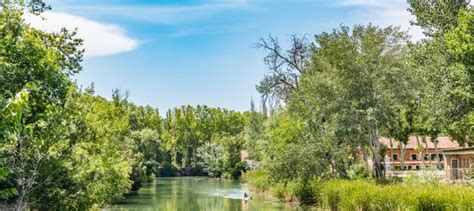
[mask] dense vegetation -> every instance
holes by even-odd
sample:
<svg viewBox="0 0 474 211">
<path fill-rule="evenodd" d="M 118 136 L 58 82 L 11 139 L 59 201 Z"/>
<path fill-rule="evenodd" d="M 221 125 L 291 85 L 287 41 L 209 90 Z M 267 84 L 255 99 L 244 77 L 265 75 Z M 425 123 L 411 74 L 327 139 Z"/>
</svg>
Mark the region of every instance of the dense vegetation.
<svg viewBox="0 0 474 211">
<path fill-rule="evenodd" d="M 21 18 L 24 12 L 39 14 L 49 8 L 39 0 L 25 1 L 3 1 L 0 19 L 0 204 L 19 209 L 83 209 L 108 205 L 120 199 L 126 194 L 138 190 L 151 176 L 204 175 L 238 179 L 247 166 L 241 161 L 241 149 L 247 149 L 251 159 L 259 163 L 259 169 L 246 174 L 247 181 L 256 188 L 271 191 L 281 198 L 291 198 L 306 204 L 322 204 L 350 209 L 368 204 L 384 209 L 387 204 L 377 204 L 382 196 L 376 193 L 399 191 L 403 195 L 410 190 L 398 184 L 380 185 L 364 181 L 327 181 L 331 178 L 350 179 L 374 177 L 383 180 L 382 155 L 386 147 L 379 144 L 379 136 L 385 136 L 404 147 L 410 135 L 418 135 L 422 144 L 428 136 L 434 139 L 441 135 L 448 135 L 459 143 L 472 145 L 474 118 L 473 107 L 474 13 L 467 1 L 409 1 L 409 11 L 418 18 L 412 23 L 423 28 L 427 38 L 414 43 L 407 34 L 398 27 L 381 27 L 370 25 L 345 26 L 314 36 L 314 40 L 292 36 L 289 49 L 282 49 L 276 38 L 262 39 L 257 46 L 269 53 L 264 59 L 270 71 L 256 88 L 262 95 L 260 109 L 251 102 L 251 110 L 245 113 L 204 106 L 184 106 L 168 110 L 162 117 L 156 108 L 136 105 L 128 100 L 128 93 L 115 90 L 110 99 L 94 95 L 94 86 L 79 87 L 72 78 L 82 70 L 82 41 L 76 38 L 74 31 L 63 30 L 58 33 L 47 33 L 31 27 Z M 443 186 L 442 190 L 472 199 L 472 189 Z M 418 204 L 403 197 L 391 207 L 417 209 Z M 419 199 L 426 197 L 426 191 L 435 191 L 433 187 L 417 188 Z M 368 159 L 373 161 L 373 170 L 368 167 Z M 472 206 L 471 202 L 466 201 L 464 206 Z"/>
<path fill-rule="evenodd" d="M 393 144 L 405 148 L 411 134 L 418 138 L 419 150 L 423 150 L 427 137 L 448 136 L 462 145 L 474 145 L 472 138 L 474 133 L 473 90 L 474 85 L 473 54 L 474 12 L 467 1 L 431 1 L 409 0 L 409 10 L 417 19 L 411 23 L 422 28 L 426 37 L 419 41 L 413 42 L 407 33 L 398 27 L 381 27 L 370 25 L 342 26 L 332 31 L 315 35 L 313 40 L 291 36 L 288 50 L 282 48 L 276 37 L 261 40 L 257 46 L 269 54 L 264 59 L 269 71 L 257 88 L 267 101 L 274 105 L 270 116 L 253 113 L 251 117 L 248 144 L 251 158 L 259 161 L 261 170 L 248 173 L 244 178 L 256 188 L 270 191 L 281 198 L 294 199 L 305 204 L 317 204 L 325 201 L 316 191 L 331 178 L 350 179 L 373 177 L 378 180 L 384 180 L 383 157 L 388 147 L 379 143 L 379 136 L 389 137 Z M 392 186 L 377 187 L 367 192 L 355 182 L 336 182 L 331 187 L 323 190 L 340 191 L 349 194 L 353 191 L 369 203 L 375 203 L 377 191 L 387 192 L 398 191 L 403 194 L 409 191 Z M 421 201 L 402 201 L 394 207 L 404 208 L 414 206 Z M 450 188 L 441 187 L 435 194 L 443 195 L 443 191 L 450 192 Z M 410 188 L 428 192 L 435 188 L 424 189 L 416 186 Z M 472 189 L 466 188 L 467 192 L 472 196 Z M 353 200 L 352 196 L 340 200 Z M 350 210 L 355 207 L 344 207 Z"/>
<path fill-rule="evenodd" d="M 415 176 L 411 176 L 403 182 L 398 181 L 386 182 L 381 182 L 369 181 L 365 179 L 343 180 L 324 180 L 312 179 L 309 183 L 309 190 L 313 200 L 313 204 L 324 209 L 333 210 L 471 210 L 474 205 L 474 189 L 472 186 L 439 184 L 428 181 L 421 180 Z M 302 184 L 297 181 L 292 181 L 286 184 L 281 183 L 271 184 L 267 172 L 260 170 L 249 172 L 245 177 L 250 177 L 249 183 L 259 191 L 271 191 L 274 195 L 282 200 L 291 201 L 296 201 L 303 196 L 299 195 L 301 193 Z"/>
<path fill-rule="evenodd" d="M 245 166 L 241 163 L 240 152 L 244 143 L 242 135 L 245 126 L 246 114 L 218 108 L 184 106 L 168 110 L 164 117 L 160 116 L 158 110 L 148 106 L 137 106 L 128 100 L 128 93 L 114 90 L 111 100 L 95 95 L 93 84 L 87 88 L 78 87 L 73 80 L 73 76 L 81 71 L 81 63 L 83 54 L 82 41 L 75 36 L 75 32 L 64 30 L 58 33 L 47 33 L 31 27 L 21 18 L 24 11 L 38 14 L 49 8 L 40 1 L 3 1 L 0 13 L 0 192 L 0 209 L 9 207 L 21 210 L 28 208 L 43 210 L 58 209 L 87 209 L 94 206 L 99 207 L 116 202 L 129 192 L 138 190 L 143 182 L 154 176 L 197 175 L 224 176 L 231 178 L 238 178 Z"/>
</svg>

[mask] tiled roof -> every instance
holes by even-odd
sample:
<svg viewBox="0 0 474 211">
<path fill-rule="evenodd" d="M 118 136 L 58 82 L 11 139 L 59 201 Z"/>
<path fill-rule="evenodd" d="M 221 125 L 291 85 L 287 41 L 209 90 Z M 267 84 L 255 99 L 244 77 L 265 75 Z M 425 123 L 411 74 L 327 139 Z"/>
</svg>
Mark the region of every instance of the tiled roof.
<svg viewBox="0 0 474 211">
<path fill-rule="evenodd" d="M 458 148 L 448 149 L 444 150 L 445 153 L 454 154 L 461 152 L 471 152 L 470 154 L 474 153 L 474 147 L 467 147 L 465 148 Z"/>
<path fill-rule="evenodd" d="M 439 137 L 437 138 L 438 144 L 438 149 L 444 149 L 459 148 L 460 146 L 457 142 L 453 141 L 448 137 Z M 416 149 L 418 144 L 416 136 L 410 136 L 406 148 L 409 149 Z M 384 144 L 390 148 L 390 139 L 385 137 L 380 137 L 379 139 L 380 143 Z M 434 149 L 435 147 L 433 143 L 429 137 L 425 137 L 428 144 L 428 148 L 432 148 Z M 400 148 L 400 143 L 392 139 L 393 148 L 395 149 Z M 425 143 L 422 141 L 422 137 L 420 136 L 419 135 L 418 139 L 423 148 L 425 147 Z"/>
</svg>

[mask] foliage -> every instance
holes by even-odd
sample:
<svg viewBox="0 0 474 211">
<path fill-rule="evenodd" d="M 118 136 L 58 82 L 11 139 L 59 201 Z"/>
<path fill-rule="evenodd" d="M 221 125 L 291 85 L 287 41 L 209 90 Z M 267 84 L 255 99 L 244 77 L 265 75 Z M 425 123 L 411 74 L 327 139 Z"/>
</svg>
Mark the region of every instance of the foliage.
<svg viewBox="0 0 474 211">
<path fill-rule="evenodd" d="M 344 210 L 355 210 L 359 209 L 368 210 L 460 210 L 471 209 L 474 205 L 472 200 L 474 196 L 474 191 L 472 187 L 466 186 L 438 185 L 414 185 L 398 184 L 378 185 L 373 182 L 358 180 L 351 181 L 345 180 L 333 180 L 324 183 L 320 192 L 323 201 L 324 207 L 335 209 L 336 208 Z"/>
<path fill-rule="evenodd" d="M 449 118 L 453 120 L 448 127 L 448 133 L 457 140 L 467 143 L 466 136 L 472 137 L 474 134 L 474 121 L 472 108 L 474 105 L 474 85 L 474 52 L 474 10 L 472 7 L 471 9 L 459 12 L 458 20 L 459 24 L 449 32 L 445 34 L 444 38 L 449 52 L 453 56 L 455 61 L 452 74 L 456 77 L 454 84 L 450 88 L 451 99 L 456 99 L 457 104 L 453 105 L 455 106 Z M 474 143 L 468 143 L 472 145 Z"/>
<path fill-rule="evenodd" d="M 222 158 L 224 177 L 228 178 L 237 179 L 241 176 L 242 171 L 245 171 L 246 164 L 241 161 L 241 151 L 243 148 L 243 140 L 241 136 L 235 136 L 231 137 L 227 136 L 219 139 L 218 142 L 222 144 L 224 149 L 223 158 Z"/>
<path fill-rule="evenodd" d="M 220 145 L 209 143 L 207 143 L 197 149 L 198 167 L 202 168 L 205 172 L 207 172 L 209 176 L 214 177 L 220 176 L 222 172 L 222 162 L 224 151 L 224 150 Z"/>
<path fill-rule="evenodd" d="M 163 130 L 161 137 L 164 147 L 169 153 L 173 164 L 179 168 L 195 168 L 197 164 L 196 153 L 197 148 L 208 142 L 216 142 L 222 136 L 235 136 L 239 134 L 244 130 L 245 118 L 243 114 L 238 112 L 217 108 L 210 108 L 206 106 L 198 106 L 194 107 L 188 106 L 184 106 L 180 108 L 170 109 L 163 120 Z M 220 142 L 221 145 L 225 143 Z"/>
<path fill-rule="evenodd" d="M 259 169 L 255 170 L 249 171 L 244 174 L 243 179 L 248 183 L 250 188 L 254 188 L 258 191 L 265 192 L 263 191 L 268 191 L 273 184 L 271 183 L 271 179 L 267 170 Z"/>
<path fill-rule="evenodd" d="M 0 128 L 1 146 L 0 150 L 2 167 L 9 169 L 10 174 L 1 183 L 0 187 L 17 193 L 12 202 L 15 209 L 26 209 L 30 200 L 40 200 L 45 204 L 49 203 L 49 194 L 62 187 L 56 180 L 66 167 L 65 161 L 72 157 L 72 147 L 80 138 L 82 121 L 76 116 L 75 106 L 66 102 L 72 92 L 71 88 L 73 84 L 69 77 L 79 72 L 81 68 L 79 63 L 82 59 L 83 52 L 80 48 L 82 40 L 75 38 L 75 32 L 62 31 L 58 33 L 48 33 L 35 29 L 24 23 L 22 16 L 26 5 L 34 12 L 39 12 L 45 8 L 41 1 L 7 1 L 2 3 L 0 14 L 0 85 Z"/>
<path fill-rule="evenodd" d="M 252 99 L 251 104 L 251 109 L 247 114 L 248 118 L 245 124 L 244 132 L 244 137 L 246 145 L 246 148 L 249 154 L 249 157 L 254 160 L 262 160 L 264 156 L 264 148 L 263 150 L 264 144 L 261 142 L 264 142 L 265 128 L 264 123 L 266 116 L 264 112 L 257 112 L 254 103 Z"/>
<path fill-rule="evenodd" d="M 324 153 L 324 149 L 318 148 L 318 146 L 313 144 L 291 144 L 287 146 L 286 150 L 281 152 L 282 153 L 275 157 L 269 165 L 268 169 L 272 178 L 278 181 L 284 181 L 284 182 L 297 179 L 301 179 L 307 181 L 314 176 L 325 176 L 328 167 L 325 159 L 320 155 Z"/>
<path fill-rule="evenodd" d="M 159 166 L 163 160 L 162 157 L 163 153 L 162 150 L 162 146 L 161 146 L 159 133 L 155 130 L 148 128 L 146 128 L 139 131 L 132 131 L 131 136 L 136 146 L 137 153 L 139 153 L 141 158 L 141 162 L 145 168 L 145 172 L 147 176 L 151 176 L 153 174 L 157 175 Z"/>
<path fill-rule="evenodd" d="M 95 95 L 93 84 L 84 90 L 74 85 L 73 76 L 82 70 L 81 62 L 84 51 L 75 31 L 62 30 L 56 33 L 49 33 L 33 28 L 24 22 L 22 15 L 28 12 L 37 15 L 50 8 L 40 0 L 2 1 L 0 13 L 0 118 L 0 203 L 12 209 L 25 210 L 67 209 L 80 210 L 106 206 L 119 200 L 127 193 L 138 190 L 150 177 L 201 174 L 238 179 L 248 168 L 241 160 L 241 150 L 247 149 L 251 159 L 260 164 L 260 169 L 245 173 L 244 179 L 257 190 L 273 192 L 281 200 L 295 200 L 305 204 L 318 204 L 332 209 L 367 210 L 462 210 L 472 208 L 474 199 L 472 187 L 437 185 L 431 175 L 411 176 L 402 184 L 382 184 L 361 180 L 327 180 L 334 177 L 356 179 L 369 177 L 368 160 L 370 155 L 374 165 L 372 176 L 382 179 L 382 161 L 388 147 L 379 145 L 379 136 L 388 136 L 403 146 L 411 135 L 434 138 L 445 133 L 461 144 L 472 144 L 474 117 L 473 109 L 473 11 L 467 1 L 432 1 L 410 0 L 408 10 L 417 18 L 412 24 L 422 27 L 427 38 L 415 43 L 398 27 L 380 27 L 372 25 L 342 26 L 332 31 L 315 35 L 313 40 L 291 36 L 289 49 L 283 49 L 276 37 L 263 38 L 256 46 L 269 54 L 263 58 L 269 71 L 256 88 L 262 95 L 262 111 L 258 112 L 252 100 L 250 112 L 241 112 L 205 106 L 182 106 L 168 110 L 162 119 L 158 110 L 149 106 L 138 106 L 128 101 L 128 92 L 113 91 L 111 100 Z M 266 102 L 274 103 L 267 114 Z"/>
<path fill-rule="evenodd" d="M 6 201 L 7 200 L 17 195 L 18 195 L 18 191 L 14 188 L 10 188 L 12 187 L 8 188 L 2 188 L 0 191 L 0 202 Z M 11 169 L 7 167 L 4 167 L 0 168 L 0 182 L 4 182 L 12 172 L 11 173 Z"/>
<path fill-rule="evenodd" d="M 263 135 L 248 140 L 260 140 L 253 143 L 252 148 L 263 169 L 247 173 L 245 177 L 250 185 L 266 191 L 272 191 L 279 198 L 288 200 L 295 197 L 302 203 L 323 203 L 327 208 L 349 210 L 438 210 L 465 209 L 473 205 L 467 200 L 456 204 L 453 197 L 443 197 L 443 192 L 458 192 L 456 197 L 468 199 L 472 196 L 472 189 L 468 187 L 437 185 L 438 177 L 428 174 L 409 177 L 404 184 L 378 184 L 360 180 L 350 181 L 340 180 L 326 182 L 327 178 L 333 177 L 357 179 L 370 177 L 370 171 L 367 167 L 369 154 L 375 167 L 371 171 L 373 176 L 382 180 L 382 160 L 389 147 L 379 145 L 379 136 L 386 136 L 402 147 L 407 144 L 409 135 L 416 135 L 424 139 L 430 136 L 434 141 L 441 134 L 446 134 L 461 144 L 472 144 L 473 107 L 472 46 L 472 9 L 467 1 L 424 1 L 412 0 L 408 9 L 417 19 L 411 23 L 421 27 L 427 37 L 415 43 L 411 41 L 408 35 L 397 27 L 355 26 L 351 29 L 345 26 L 316 35 L 314 41 L 309 43 L 307 39 L 292 37 L 289 49 L 283 49 L 276 38 L 262 39 L 257 46 L 269 53 L 264 59 L 269 72 L 257 87 L 262 96 L 276 98 L 282 105 L 259 125 L 263 126 Z"/>
<path fill-rule="evenodd" d="M 363 164 L 356 164 L 352 166 L 351 167 L 348 172 L 348 174 L 349 178 L 354 179 L 363 179 L 370 178 L 370 171 L 367 170 Z"/>
<path fill-rule="evenodd" d="M 428 0 L 430 1 L 422 0 L 407 0 L 410 6 L 408 9 L 409 12 L 416 17 L 416 21 L 413 21 L 412 24 L 419 26 L 424 30 L 425 35 L 430 36 L 436 36 L 437 33 L 443 33 L 451 29 L 455 25 L 457 24 L 457 17 L 460 10 L 467 8 L 469 4 L 469 0 L 450 0 L 436 1 Z"/>
<path fill-rule="evenodd" d="M 408 174 L 406 178 L 403 179 L 404 184 L 413 185 L 426 185 L 441 184 L 443 179 L 440 176 L 433 172 L 429 170 L 428 171 L 424 170 L 420 171 L 422 172 L 412 173 Z"/>
</svg>

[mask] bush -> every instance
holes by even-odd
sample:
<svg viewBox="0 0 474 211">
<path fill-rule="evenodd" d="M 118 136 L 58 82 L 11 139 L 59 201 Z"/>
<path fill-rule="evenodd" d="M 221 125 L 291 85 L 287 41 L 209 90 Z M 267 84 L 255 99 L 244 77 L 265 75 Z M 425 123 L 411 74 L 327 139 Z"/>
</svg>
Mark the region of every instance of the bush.
<svg viewBox="0 0 474 211">
<path fill-rule="evenodd" d="M 442 178 L 438 175 L 436 175 L 433 171 L 427 170 L 421 170 L 423 171 L 414 172 L 410 172 L 406 178 L 404 180 L 404 184 L 409 185 L 418 185 L 429 184 L 431 185 L 436 184 L 441 184 L 442 180 Z"/>
<path fill-rule="evenodd" d="M 289 191 L 291 197 L 290 198 L 291 200 L 296 199 L 300 204 L 313 205 L 317 203 L 316 199 L 318 198 L 313 195 L 313 191 L 311 186 L 309 182 L 301 179 L 298 179 L 288 182 L 287 187 Z"/>
<path fill-rule="evenodd" d="M 375 182 L 364 180 L 334 180 L 323 183 L 320 191 L 322 199 L 324 202 L 322 206 L 333 210 L 472 210 L 474 207 L 474 191 L 473 187 L 465 186 L 427 184 L 421 185 L 405 184 L 401 183 L 382 185 L 376 184 Z"/>
<path fill-rule="evenodd" d="M 362 164 L 358 164 L 351 166 L 351 167 L 348 172 L 348 176 L 352 179 L 362 179 L 369 178 L 371 175 L 370 171 L 366 169 L 364 165 Z"/>
<path fill-rule="evenodd" d="M 262 192 L 270 190 L 271 185 L 268 171 L 264 170 L 254 170 L 246 173 L 243 177 L 244 180 L 248 183 L 250 187 Z"/>
<path fill-rule="evenodd" d="M 286 200 L 287 196 L 286 198 L 287 193 L 286 186 L 284 183 L 280 182 L 278 183 L 276 183 L 271 190 L 271 191 L 275 197 L 282 201 Z"/>
<path fill-rule="evenodd" d="M 157 176 L 165 177 L 174 176 L 176 175 L 177 169 L 174 165 L 169 163 L 165 162 L 158 168 L 158 174 Z"/>
<path fill-rule="evenodd" d="M 255 188 L 259 191 L 271 191 L 273 195 L 281 200 L 292 201 L 296 199 L 303 204 L 315 205 L 323 209 L 338 210 L 444 210 L 473 210 L 474 206 L 474 187 L 461 185 L 452 185 L 436 183 L 422 183 L 391 181 L 383 181 L 383 182 L 367 180 L 337 180 L 323 181 L 315 177 L 307 183 L 300 179 L 291 180 L 285 183 L 281 182 L 272 182 L 269 178 L 269 172 L 264 170 L 254 170 L 245 174 L 244 178 L 248 183 L 250 187 Z"/>
</svg>

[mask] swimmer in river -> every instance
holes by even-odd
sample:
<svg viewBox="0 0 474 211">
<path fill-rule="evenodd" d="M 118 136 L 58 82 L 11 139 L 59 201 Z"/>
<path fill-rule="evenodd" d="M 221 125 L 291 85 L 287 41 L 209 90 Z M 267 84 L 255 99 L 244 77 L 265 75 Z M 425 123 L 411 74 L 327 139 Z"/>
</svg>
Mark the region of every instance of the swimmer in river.
<svg viewBox="0 0 474 211">
<path fill-rule="evenodd" d="M 244 193 L 244 200 L 247 201 L 253 198 L 250 196 L 245 192 Z"/>
</svg>

